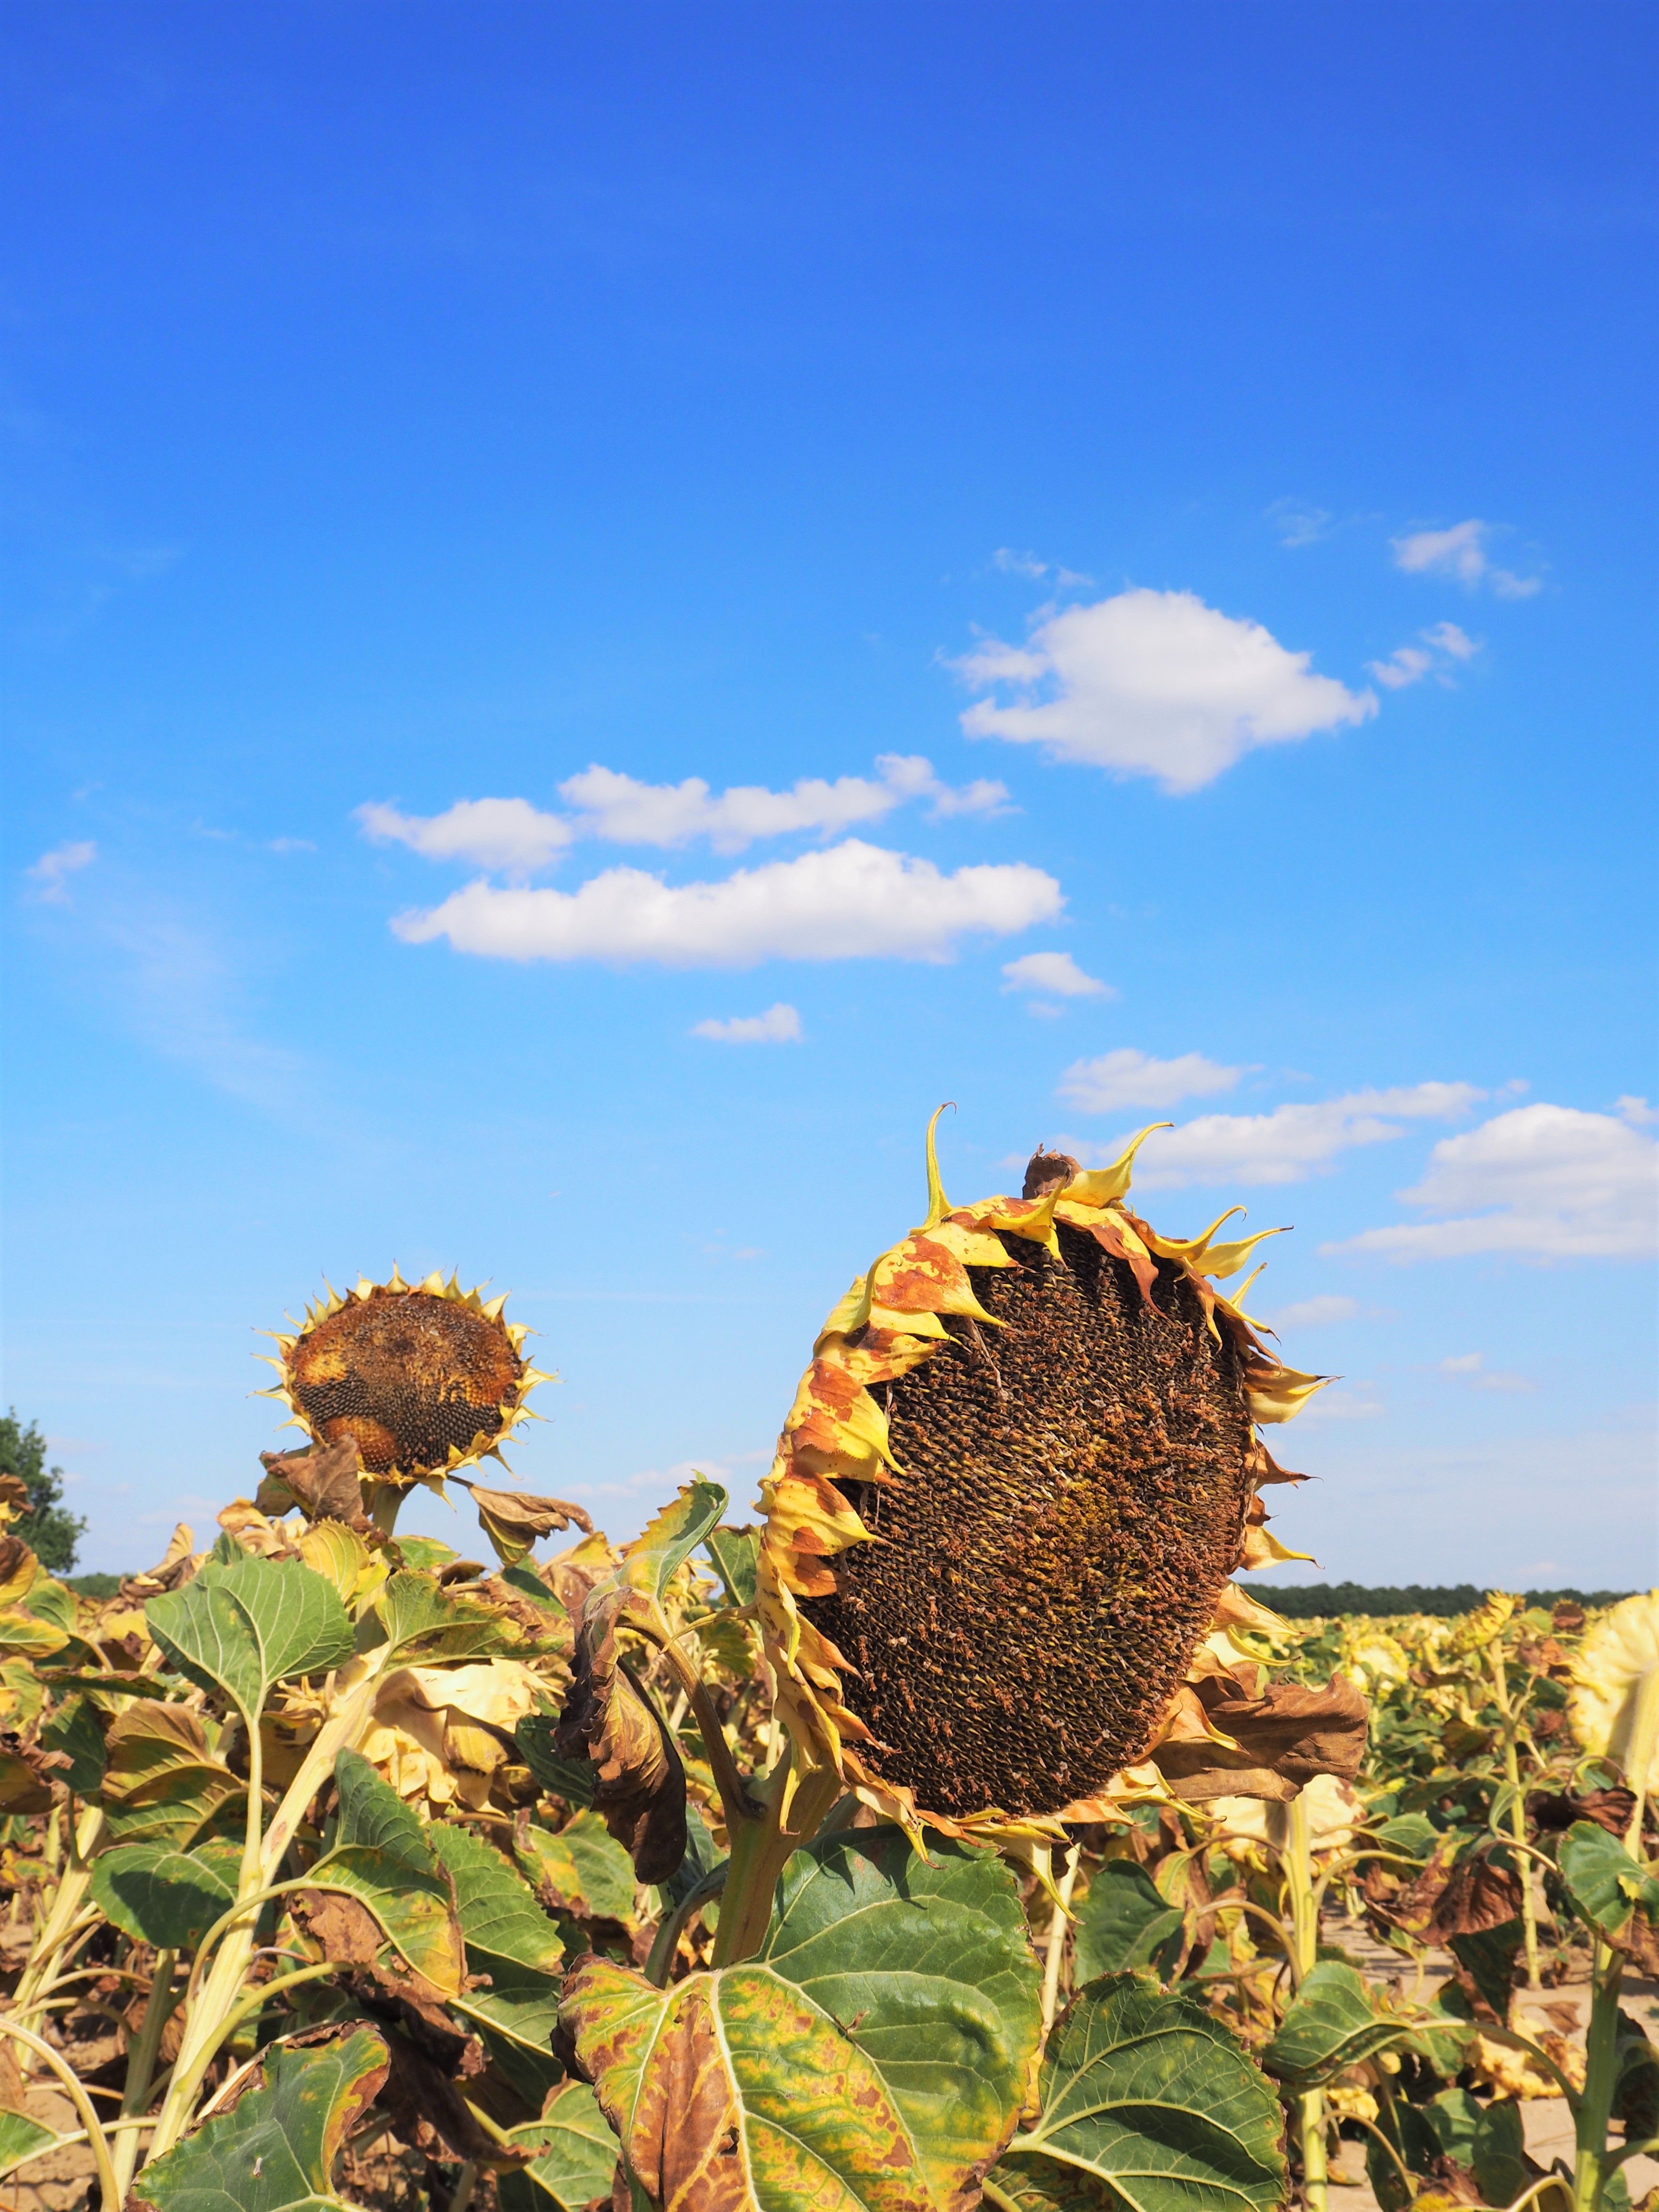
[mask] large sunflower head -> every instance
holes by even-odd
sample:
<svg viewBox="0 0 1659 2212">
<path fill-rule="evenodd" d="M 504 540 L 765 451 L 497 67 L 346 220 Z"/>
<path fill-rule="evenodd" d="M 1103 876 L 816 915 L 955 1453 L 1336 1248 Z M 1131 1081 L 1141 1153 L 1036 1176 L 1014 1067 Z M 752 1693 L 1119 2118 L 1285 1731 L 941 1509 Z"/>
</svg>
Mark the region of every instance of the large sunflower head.
<svg viewBox="0 0 1659 2212">
<path fill-rule="evenodd" d="M 1659 1589 L 1625 1598 L 1592 1623 L 1574 1656 L 1571 1710 L 1574 1734 L 1586 1752 L 1612 1758 L 1623 1770 L 1628 1784 L 1648 1794 L 1659 1790 Z"/>
<path fill-rule="evenodd" d="M 1086 1173 L 1064 1155 L 1037 1154 L 1021 1194 L 952 1208 L 940 1187 L 929 1128 L 929 1214 L 854 1284 L 824 1324 L 765 1483 L 760 1606 L 781 1709 L 805 1764 L 836 1765 L 867 1802 L 890 1816 L 973 1833 L 1087 1817 L 1165 1737 L 1208 1738 L 1248 1768 L 1224 1711 L 1243 1711 L 1260 1686 L 1248 1647 L 1216 1631 L 1271 1619 L 1228 1586 L 1233 1571 L 1293 1556 L 1266 1534 L 1258 1486 L 1284 1477 L 1255 1437 L 1255 1425 L 1287 1419 L 1321 1383 L 1273 1358 L 1240 1307 L 1215 1287 L 1241 1269 L 1259 1237 L 1216 1242 L 1226 1214 L 1197 1238 L 1164 1239 L 1124 1203 L 1139 1136 L 1111 1168 Z"/>
<path fill-rule="evenodd" d="M 446 1474 L 488 1455 L 500 1456 L 499 1446 L 530 1413 L 525 1401 L 534 1384 L 545 1379 L 521 1354 L 526 1328 L 502 1320 L 505 1296 L 488 1300 L 435 1273 L 416 1285 L 406 1284 L 395 1267 L 386 1284 L 362 1279 L 343 1296 L 333 1291 L 308 1307 L 304 1321 L 293 1334 L 277 1334 L 279 1383 L 272 1394 L 289 1403 L 295 1422 L 320 1444 L 350 1437 L 357 1446 L 365 1477 L 394 1488 L 440 1481 Z"/>
</svg>

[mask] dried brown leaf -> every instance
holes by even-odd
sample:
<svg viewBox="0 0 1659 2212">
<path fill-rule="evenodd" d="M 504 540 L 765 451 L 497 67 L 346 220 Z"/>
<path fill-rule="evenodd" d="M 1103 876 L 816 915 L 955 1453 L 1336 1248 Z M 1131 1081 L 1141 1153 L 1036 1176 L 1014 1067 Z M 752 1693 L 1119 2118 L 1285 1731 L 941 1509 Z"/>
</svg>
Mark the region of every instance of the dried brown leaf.
<svg viewBox="0 0 1659 2212">
<path fill-rule="evenodd" d="M 282 1486 L 310 1520 L 335 1519 L 362 1529 L 369 1525 L 364 1511 L 361 1480 L 362 1460 L 356 1439 L 349 1434 L 331 1442 L 283 1454 L 263 1452 L 259 1455 L 269 1484 Z M 264 1510 L 276 1510 L 264 1503 L 264 1484 L 257 1502 Z"/>
<path fill-rule="evenodd" d="M 1212 1727 L 1234 1740 L 1235 1749 L 1205 1738 L 1174 1740 L 1156 1745 L 1150 1754 L 1177 1796 L 1191 1802 L 1226 1795 L 1253 1796 L 1285 1802 L 1317 1774 L 1330 1773 L 1347 1782 L 1356 1776 L 1364 1748 L 1368 1707 L 1363 1695 L 1339 1673 L 1322 1688 L 1290 1683 L 1274 1683 L 1261 1696 L 1247 1698 L 1226 1693 L 1225 1680 L 1198 1686 Z"/>
<path fill-rule="evenodd" d="M 574 1676 L 555 1737 L 556 1753 L 566 1759 L 589 1758 L 598 1771 L 594 1805 L 612 1837 L 629 1851 L 641 1882 L 661 1882 L 676 1871 L 684 1859 L 687 1838 L 685 1773 L 677 1747 L 665 1723 L 621 1666 L 616 1651 L 616 1619 L 608 1615 L 599 1622 L 586 1624 L 576 1640 Z"/>
</svg>

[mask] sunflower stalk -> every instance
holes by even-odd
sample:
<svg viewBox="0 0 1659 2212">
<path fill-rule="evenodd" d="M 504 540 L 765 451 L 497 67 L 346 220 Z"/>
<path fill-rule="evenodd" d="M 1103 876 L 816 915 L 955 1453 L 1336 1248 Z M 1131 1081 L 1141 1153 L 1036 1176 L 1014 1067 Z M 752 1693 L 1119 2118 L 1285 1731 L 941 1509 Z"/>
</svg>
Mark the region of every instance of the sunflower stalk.
<svg viewBox="0 0 1659 2212">
<path fill-rule="evenodd" d="M 1291 1911 L 1291 1973 L 1293 1990 L 1299 1990 L 1316 1963 L 1320 1911 L 1315 1890 L 1306 1794 L 1301 1790 L 1289 1805 L 1287 1844 L 1280 1861 Z M 1311 2089 L 1298 2094 L 1293 2103 L 1297 2140 L 1302 2163 L 1304 2197 L 1310 2212 L 1328 2212 L 1327 2106 L 1322 2089 Z"/>
<path fill-rule="evenodd" d="M 1508 1817 L 1512 1839 L 1524 1853 L 1528 1844 L 1525 1803 L 1519 1768 L 1518 1741 L 1525 1729 L 1522 1701 L 1511 1693 L 1503 1654 L 1501 1636 L 1486 1646 L 1485 1655 L 1499 1714 L 1503 1766 L 1510 1796 Z M 1523 1942 L 1528 1990 L 1536 1990 L 1541 1988 L 1534 1886 L 1530 1869 L 1523 1856 L 1521 1871 Z"/>
</svg>

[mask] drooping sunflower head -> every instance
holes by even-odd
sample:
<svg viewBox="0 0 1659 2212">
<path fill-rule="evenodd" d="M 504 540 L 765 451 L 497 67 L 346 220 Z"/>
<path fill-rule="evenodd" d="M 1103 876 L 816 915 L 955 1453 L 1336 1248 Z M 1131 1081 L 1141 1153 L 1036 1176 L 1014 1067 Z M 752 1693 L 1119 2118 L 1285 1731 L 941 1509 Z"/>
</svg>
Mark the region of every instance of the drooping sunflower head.
<svg viewBox="0 0 1659 2212">
<path fill-rule="evenodd" d="M 1612 1758 L 1622 1768 L 1630 1786 L 1651 1793 L 1659 1789 L 1659 1589 L 1624 1599 L 1591 1624 L 1572 1659 L 1574 1683 L 1569 1696 L 1574 1735 L 1587 1752 Z"/>
<path fill-rule="evenodd" d="M 765 1484 L 760 1604 L 781 1710 L 808 1762 L 836 1765 L 869 1803 L 910 1825 L 921 1819 L 963 1832 L 1058 1816 L 1098 1799 L 1170 1731 L 1227 1741 L 1194 1691 L 1247 1660 L 1217 1627 L 1261 1611 L 1228 1588 L 1234 1569 L 1292 1556 L 1266 1534 L 1257 1486 L 1282 1477 L 1255 1437 L 1255 1423 L 1288 1419 L 1321 1381 L 1282 1367 L 1217 1283 L 1238 1271 L 1258 1237 L 1217 1243 L 1222 1220 L 1189 1241 L 1163 1239 L 1123 1203 L 1139 1137 L 1112 1168 L 1085 1174 L 1064 1155 L 1036 1155 L 1021 1194 L 952 1209 L 940 1188 L 929 1132 L 929 1217 L 857 1280 L 825 1322 Z"/>
<path fill-rule="evenodd" d="M 384 1285 L 362 1279 L 352 1291 L 314 1302 L 294 1334 L 277 1334 L 279 1384 L 270 1394 L 288 1401 L 295 1421 L 319 1443 L 355 1439 L 365 1475 L 393 1487 L 439 1480 L 452 1470 L 493 1454 L 529 1411 L 525 1401 L 536 1382 L 548 1379 L 525 1359 L 521 1348 L 527 1329 L 502 1320 L 505 1296 L 488 1300 L 435 1273 L 415 1286 L 404 1282 L 395 1267 Z"/>
</svg>

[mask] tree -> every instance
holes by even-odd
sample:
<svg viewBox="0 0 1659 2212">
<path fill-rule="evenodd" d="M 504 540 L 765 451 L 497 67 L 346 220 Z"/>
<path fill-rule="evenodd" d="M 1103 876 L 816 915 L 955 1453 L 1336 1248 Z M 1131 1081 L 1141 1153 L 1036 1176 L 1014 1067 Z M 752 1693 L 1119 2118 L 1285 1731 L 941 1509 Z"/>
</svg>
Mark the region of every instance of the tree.
<svg viewBox="0 0 1659 2212">
<path fill-rule="evenodd" d="M 60 1576 L 72 1570 L 80 1540 L 88 1522 L 63 1507 L 63 1469 L 46 1465 L 46 1444 L 37 1424 L 20 1425 L 15 1407 L 0 1419 L 0 1472 L 12 1473 L 23 1480 L 31 1505 L 12 1522 L 10 1529 L 31 1547 L 46 1571 Z"/>
</svg>

